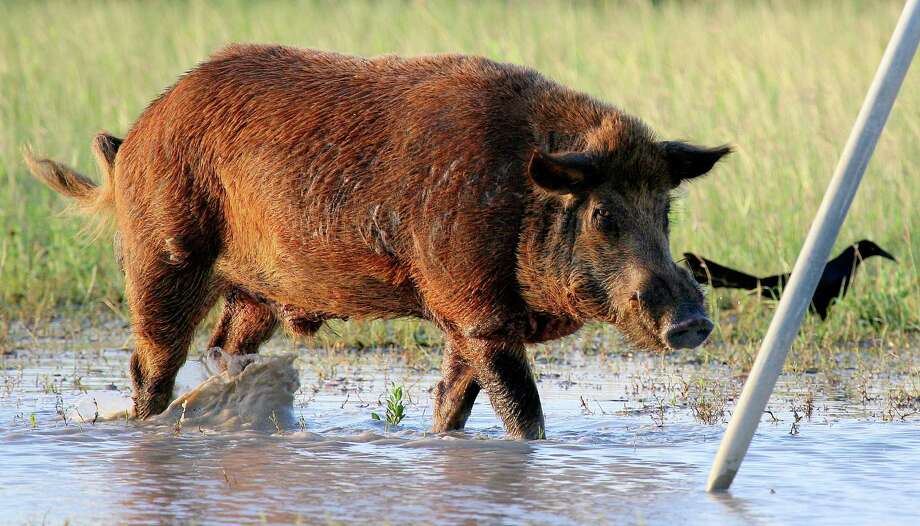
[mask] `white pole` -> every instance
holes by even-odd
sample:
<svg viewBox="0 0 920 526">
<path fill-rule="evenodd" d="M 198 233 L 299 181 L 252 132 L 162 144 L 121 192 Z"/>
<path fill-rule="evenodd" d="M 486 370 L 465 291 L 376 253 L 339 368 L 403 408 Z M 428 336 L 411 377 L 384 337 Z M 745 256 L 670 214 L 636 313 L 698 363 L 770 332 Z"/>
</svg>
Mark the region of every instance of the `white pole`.
<svg viewBox="0 0 920 526">
<path fill-rule="evenodd" d="M 708 480 L 707 491 L 726 490 L 731 484 L 747 451 L 784 363 L 788 350 L 798 331 L 830 252 L 891 109 L 920 40 L 920 0 L 908 0 L 888 45 L 821 204 L 768 330 L 715 458 Z"/>
</svg>

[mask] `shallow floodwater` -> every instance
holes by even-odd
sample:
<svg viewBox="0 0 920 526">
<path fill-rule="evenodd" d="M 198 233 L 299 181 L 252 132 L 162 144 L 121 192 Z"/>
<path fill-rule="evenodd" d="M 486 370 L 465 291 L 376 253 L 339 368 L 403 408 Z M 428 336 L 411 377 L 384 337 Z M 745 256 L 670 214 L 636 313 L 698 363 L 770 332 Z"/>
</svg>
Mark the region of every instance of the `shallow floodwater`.
<svg viewBox="0 0 920 526">
<path fill-rule="evenodd" d="M 728 415 L 704 424 L 691 407 L 668 400 L 676 395 L 668 387 L 699 376 L 695 366 L 653 356 L 587 356 L 574 352 L 558 362 L 536 363 L 547 425 L 546 441 L 520 442 L 506 440 L 485 396 L 478 400 L 464 433 L 430 435 L 431 389 L 439 375 L 430 367 L 409 367 L 399 353 L 380 351 L 341 353 L 307 350 L 276 338 L 269 347 L 267 355 L 297 354 L 293 366 L 300 383 L 256 386 L 272 403 L 249 406 L 231 400 L 236 384 L 206 395 L 225 405 L 199 421 L 173 415 L 152 423 L 83 415 L 95 397 L 103 410 L 128 394 L 127 353 L 121 349 L 124 333 L 81 344 L 39 340 L 3 357 L 0 384 L 0 523 L 142 524 L 157 523 L 246 523 L 641 524 L 916 524 L 920 517 L 920 421 L 910 417 L 889 423 L 832 396 L 818 396 L 810 420 L 781 398 L 770 406 L 777 423 L 767 415 L 731 492 L 713 497 L 702 489 Z M 371 418 L 392 382 L 404 384 L 408 397 L 405 421 L 392 429 Z M 189 392 L 208 375 L 193 356 L 180 375 L 178 391 Z M 293 391 L 293 407 L 281 417 L 274 406 L 288 388 Z M 252 407 L 254 422 L 239 418 L 227 425 L 236 407 Z"/>
</svg>

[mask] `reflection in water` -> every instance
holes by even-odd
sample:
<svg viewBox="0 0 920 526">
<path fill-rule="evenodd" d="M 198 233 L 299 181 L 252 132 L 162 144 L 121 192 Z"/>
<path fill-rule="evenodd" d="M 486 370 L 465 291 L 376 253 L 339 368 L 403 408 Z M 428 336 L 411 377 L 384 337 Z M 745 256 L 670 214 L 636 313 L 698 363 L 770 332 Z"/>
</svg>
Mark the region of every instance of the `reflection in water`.
<svg viewBox="0 0 920 526">
<path fill-rule="evenodd" d="M 245 388 L 273 402 L 248 406 L 228 395 L 242 384 L 229 382 L 197 402 L 222 400 L 257 419 L 222 429 L 219 419 L 232 420 L 226 411 L 201 411 L 176 430 L 174 414 L 157 422 L 114 421 L 64 425 L 57 408 L 73 406 L 82 394 L 43 389 L 39 377 L 47 371 L 66 370 L 59 360 L 23 372 L 19 385 L 0 397 L 0 522 L 153 523 L 310 523 L 579 524 L 640 523 L 741 524 L 910 522 L 919 517 L 920 487 L 913 481 L 920 468 L 920 436 L 917 421 L 885 424 L 850 418 L 824 418 L 802 423 L 799 436 L 788 435 L 788 424 L 764 424 L 731 494 L 709 495 L 701 491 L 722 427 L 697 424 L 688 412 L 671 412 L 662 426 L 641 410 L 624 412 L 613 402 L 625 391 L 630 373 L 609 374 L 593 359 L 563 366 L 574 381 L 541 381 L 550 440 L 526 443 L 502 440 L 500 428 L 484 397 L 476 404 L 466 433 L 433 436 L 427 433 L 431 404 L 427 390 L 436 380 L 436 371 L 421 374 L 371 355 L 319 380 L 307 355 L 297 362 L 301 389 L 295 393 L 297 379 L 281 374 L 285 368 L 243 370 L 261 381 Z M 391 430 L 369 418 L 378 397 L 394 379 L 406 385 L 414 402 L 403 425 Z M 93 390 L 124 383 L 125 356 L 120 355 L 81 380 Z M 280 411 L 279 400 L 292 413 L 277 427 L 263 424 Z M 605 412 L 583 410 L 582 397 L 604 401 Z M 192 367 L 184 373 L 194 386 L 201 374 Z M 643 367 L 640 374 L 654 374 L 653 368 Z M 832 400 L 827 414 L 838 414 Z M 617 368 L 640 367 L 626 361 Z"/>
<path fill-rule="evenodd" d="M 602 522 L 614 516 L 630 516 L 637 505 L 655 506 L 655 496 L 681 489 L 675 481 L 694 472 L 690 467 L 622 459 L 600 458 L 592 447 L 562 447 L 552 444 L 534 445 L 507 441 L 436 438 L 414 438 L 399 440 L 371 434 L 337 438 L 298 433 L 282 436 L 241 433 L 231 438 L 220 435 L 194 435 L 174 437 L 166 430 L 140 437 L 121 455 L 113 459 L 121 475 L 110 483 L 119 485 L 122 496 L 111 511 L 116 522 L 139 524 L 155 521 L 182 522 L 235 523 L 243 519 L 282 523 L 322 520 L 372 522 L 378 517 L 388 517 L 444 523 L 463 523 L 474 517 L 492 523 L 514 523 L 520 521 L 557 524 Z"/>
<path fill-rule="evenodd" d="M 756 525 L 764 523 L 753 512 L 748 502 L 743 497 L 735 497 L 729 492 L 721 492 L 707 494 L 711 500 L 724 506 L 727 515 L 739 518 L 744 524 L 751 525 Z"/>
</svg>

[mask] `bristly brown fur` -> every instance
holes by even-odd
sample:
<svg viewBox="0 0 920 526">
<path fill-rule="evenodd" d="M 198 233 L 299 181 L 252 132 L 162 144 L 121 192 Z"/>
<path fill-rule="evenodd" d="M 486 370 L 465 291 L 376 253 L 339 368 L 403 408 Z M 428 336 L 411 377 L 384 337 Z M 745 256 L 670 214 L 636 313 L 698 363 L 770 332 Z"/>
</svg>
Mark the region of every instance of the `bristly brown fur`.
<svg viewBox="0 0 920 526">
<path fill-rule="evenodd" d="M 672 175 L 670 155 L 639 120 L 524 68 L 461 55 L 365 58 L 277 46 L 230 46 L 185 75 L 146 109 L 123 140 L 101 133 L 93 145 L 106 182 L 100 187 L 61 164 L 27 158 L 34 173 L 51 187 L 95 209 L 114 208 L 137 344 L 131 363 L 137 413 L 142 418 L 163 411 L 197 324 L 221 295 L 228 300 L 211 342 L 233 353 L 254 353 L 280 322 L 294 331 L 310 335 L 327 319 L 418 316 L 440 325 L 448 339 L 443 378 L 436 391 L 435 430 L 461 428 L 480 388 L 485 389 L 512 436 L 535 438 L 545 433 L 539 399 L 523 344 L 562 337 L 592 319 L 614 322 L 641 345 L 664 348 L 661 334 L 683 305 L 703 305 L 696 283 L 670 259 L 667 236 L 667 195 L 679 181 L 705 172 Z M 687 170 L 707 164 L 688 159 Z M 671 148 L 691 157 L 694 150 Z"/>
</svg>

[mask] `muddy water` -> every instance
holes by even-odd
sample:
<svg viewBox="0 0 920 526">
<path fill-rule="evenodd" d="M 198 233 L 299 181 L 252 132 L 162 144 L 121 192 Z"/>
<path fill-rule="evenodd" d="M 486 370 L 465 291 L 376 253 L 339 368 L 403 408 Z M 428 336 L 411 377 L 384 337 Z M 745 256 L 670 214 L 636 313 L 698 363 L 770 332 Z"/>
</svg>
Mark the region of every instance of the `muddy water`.
<svg viewBox="0 0 920 526">
<path fill-rule="evenodd" d="M 124 335 L 83 343 L 39 340 L 3 357 L 0 389 L 0 523 L 271 523 L 620 524 L 785 524 L 795 521 L 807 524 L 900 524 L 920 521 L 920 421 L 909 415 L 888 423 L 870 403 L 856 404 L 832 393 L 818 392 L 808 419 L 798 401 L 802 382 L 787 380 L 771 410 L 779 422 L 766 417 L 731 494 L 712 497 L 701 490 L 725 420 L 705 424 L 707 402 L 734 396 L 739 382 L 719 372 L 652 356 L 584 356 L 578 353 L 537 365 L 548 429 L 546 442 L 503 441 L 501 428 L 484 397 L 477 402 L 465 433 L 430 435 L 431 387 L 438 377 L 431 365 L 407 364 L 402 354 L 390 352 L 333 353 L 300 349 L 283 340 L 274 340 L 267 355 L 297 354 L 297 361 L 280 358 L 249 366 L 236 378 L 213 379 L 192 359 L 180 375 L 178 391 L 193 393 L 183 415 L 174 410 L 156 422 L 139 423 L 121 417 L 104 421 L 127 394 L 127 352 L 119 350 Z M 393 381 L 407 387 L 406 420 L 392 429 L 371 418 L 371 412 L 384 413 L 379 401 Z M 715 385 L 707 396 L 685 396 L 692 386 Z M 252 382 L 270 376 L 276 384 Z"/>
</svg>

